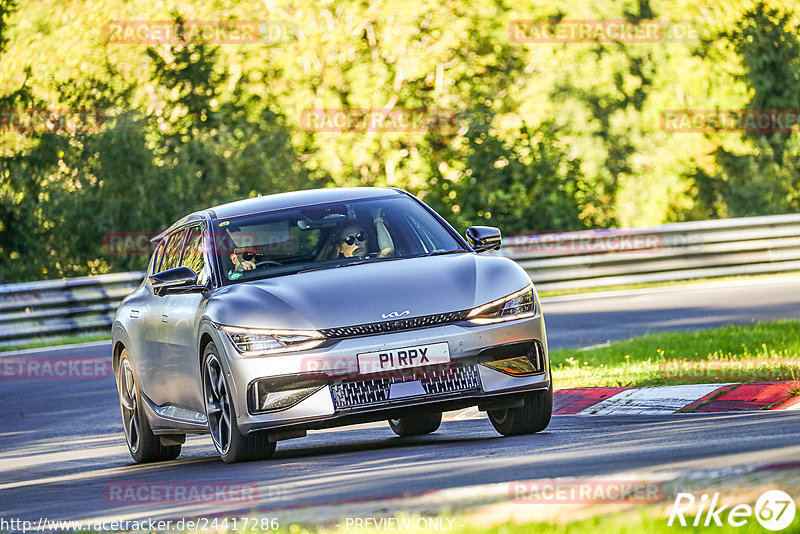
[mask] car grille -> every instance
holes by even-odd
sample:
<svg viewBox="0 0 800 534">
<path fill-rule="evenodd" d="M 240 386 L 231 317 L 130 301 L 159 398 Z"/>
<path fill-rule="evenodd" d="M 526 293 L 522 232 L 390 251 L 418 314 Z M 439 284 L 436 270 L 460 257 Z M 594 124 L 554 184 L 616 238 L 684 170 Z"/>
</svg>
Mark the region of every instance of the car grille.
<svg viewBox="0 0 800 534">
<path fill-rule="evenodd" d="M 365 336 L 390 332 L 416 329 L 459 322 L 466 320 L 469 310 L 444 313 L 422 316 L 349 326 L 321 329 L 320 331 L 326 338 L 333 339 Z"/>
<path fill-rule="evenodd" d="M 331 386 L 334 404 L 337 409 L 364 406 L 390 402 L 389 395 L 391 384 L 419 380 L 427 395 L 436 395 L 474 390 L 479 390 L 481 386 L 477 364 L 468 366 L 456 367 L 419 372 L 405 376 L 371 379 L 373 380 L 345 381 Z"/>
</svg>

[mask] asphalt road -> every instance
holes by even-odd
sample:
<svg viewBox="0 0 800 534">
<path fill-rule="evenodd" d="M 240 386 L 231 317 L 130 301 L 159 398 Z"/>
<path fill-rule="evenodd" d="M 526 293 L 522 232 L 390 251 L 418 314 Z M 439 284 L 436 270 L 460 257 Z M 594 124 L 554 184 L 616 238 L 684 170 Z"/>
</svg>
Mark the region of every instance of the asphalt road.
<svg viewBox="0 0 800 534">
<path fill-rule="evenodd" d="M 42 516 L 61 519 L 112 518 L 176 518 L 225 512 L 237 515 L 255 508 L 266 514 L 270 510 L 349 501 L 398 497 L 407 492 L 419 492 L 470 485 L 545 478 L 608 475 L 609 480 L 620 480 L 618 472 L 636 469 L 647 473 L 721 470 L 771 463 L 796 463 L 800 453 L 800 418 L 789 412 L 712 415 L 586 417 L 557 415 L 546 432 L 532 436 L 500 438 L 486 419 L 445 422 L 436 434 L 419 438 L 396 438 L 384 423 L 310 434 L 306 439 L 282 442 L 273 460 L 248 464 L 224 465 L 217 457 L 208 438 L 192 438 L 181 458 L 172 462 L 146 466 L 134 466 L 123 443 L 113 393 L 104 388 L 101 394 L 92 395 L 98 413 L 89 413 L 79 395 L 55 397 L 62 404 L 43 416 L 51 422 L 45 428 L 36 428 L 37 417 L 29 417 L 14 436 L 4 436 L 2 443 L 0 497 L 3 516 L 37 521 Z M 254 484 L 258 486 L 258 501 L 245 503 L 227 500 L 200 505 L 180 502 L 150 503 L 148 497 L 114 498 L 132 488 L 168 482 L 196 483 L 200 486 L 226 487 Z"/>
<path fill-rule="evenodd" d="M 611 340 L 624 339 L 654 331 L 706 329 L 729 324 L 741 324 L 785 318 L 800 318 L 800 275 L 729 282 L 714 282 L 658 288 L 545 298 L 541 304 L 545 314 L 549 347 L 554 348 L 599 344 Z"/>
<path fill-rule="evenodd" d="M 486 419 L 445 422 L 436 434 L 419 438 L 397 439 L 383 423 L 311 433 L 307 438 L 281 442 L 273 461 L 225 466 L 217 457 L 208 436 L 190 437 L 179 460 L 155 465 L 135 466 L 124 444 L 113 377 L 107 376 L 91 380 L 1 380 L 0 392 L 0 518 L 37 520 L 43 516 L 51 519 L 177 517 L 244 510 L 286 508 L 341 501 L 396 497 L 404 493 L 539 478 L 610 475 L 632 469 L 656 472 L 675 470 L 702 471 L 758 464 L 796 462 L 800 455 L 800 420 L 795 413 L 692 414 L 663 416 L 556 416 L 546 432 L 530 437 L 500 438 Z M 618 295 L 549 298 L 544 304 L 551 347 L 590 344 L 659 329 L 684 329 L 780 317 L 800 317 L 800 278 L 783 278 L 732 285 L 720 284 L 630 292 Z M 114 493 L 143 483 L 256 484 L 259 496 L 255 502 L 220 499 L 215 504 L 157 503 L 114 499 Z M 110 347 L 104 343 L 65 349 L 33 351 L 30 356 L 107 356 Z"/>
</svg>

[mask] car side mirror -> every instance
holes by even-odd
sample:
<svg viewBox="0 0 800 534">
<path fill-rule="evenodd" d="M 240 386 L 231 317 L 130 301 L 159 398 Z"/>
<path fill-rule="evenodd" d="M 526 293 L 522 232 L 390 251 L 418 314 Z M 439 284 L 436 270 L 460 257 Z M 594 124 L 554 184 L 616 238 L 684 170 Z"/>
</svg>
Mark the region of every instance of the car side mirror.
<svg viewBox="0 0 800 534">
<path fill-rule="evenodd" d="M 170 269 L 154 274 L 149 277 L 155 292 L 160 295 L 172 290 L 189 290 L 200 289 L 203 287 L 198 285 L 198 275 L 189 267 L 182 266 Z"/>
<path fill-rule="evenodd" d="M 496 250 L 500 249 L 501 243 L 501 232 L 498 228 L 483 226 L 470 226 L 467 230 L 465 235 L 469 243 L 476 253 L 480 253 L 492 250 Z"/>
</svg>

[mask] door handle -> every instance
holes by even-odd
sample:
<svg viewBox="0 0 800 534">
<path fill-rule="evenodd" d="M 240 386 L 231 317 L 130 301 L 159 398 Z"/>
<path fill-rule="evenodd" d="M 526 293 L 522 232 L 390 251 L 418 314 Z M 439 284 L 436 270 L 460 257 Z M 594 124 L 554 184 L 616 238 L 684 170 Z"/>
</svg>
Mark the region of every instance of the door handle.
<svg viewBox="0 0 800 534">
<path fill-rule="evenodd" d="M 139 317 L 139 310 L 130 310 L 130 317 L 133 318 L 138 319 Z"/>
<path fill-rule="evenodd" d="M 166 324 L 167 323 L 168 315 L 164 314 L 162 314 L 161 318 L 161 322 Z"/>
</svg>

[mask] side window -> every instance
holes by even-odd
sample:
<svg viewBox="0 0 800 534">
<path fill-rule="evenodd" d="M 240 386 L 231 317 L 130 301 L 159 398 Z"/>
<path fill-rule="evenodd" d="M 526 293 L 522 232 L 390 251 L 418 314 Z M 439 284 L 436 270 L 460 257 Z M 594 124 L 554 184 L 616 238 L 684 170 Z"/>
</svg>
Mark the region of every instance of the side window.
<svg viewBox="0 0 800 534">
<path fill-rule="evenodd" d="M 150 269 L 150 274 L 156 273 L 160 272 L 159 265 L 163 256 L 164 248 L 164 241 L 162 240 L 157 245 L 152 258 Z"/>
<path fill-rule="evenodd" d="M 205 281 L 204 257 L 203 254 L 204 249 L 203 232 L 201 226 L 194 226 L 189 229 L 181 265 L 191 268 L 194 272 L 198 274 L 198 283 L 202 285 Z"/>
<path fill-rule="evenodd" d="M 168 238 L 163 260 L 159 271 L 162 271 L 174 268 L 179 266 L 181 253 L 183 247 L 184 239 L 186 235 L 186 229 L 183 229 L 175 233 L 171 234 Z"/>
</svg>

